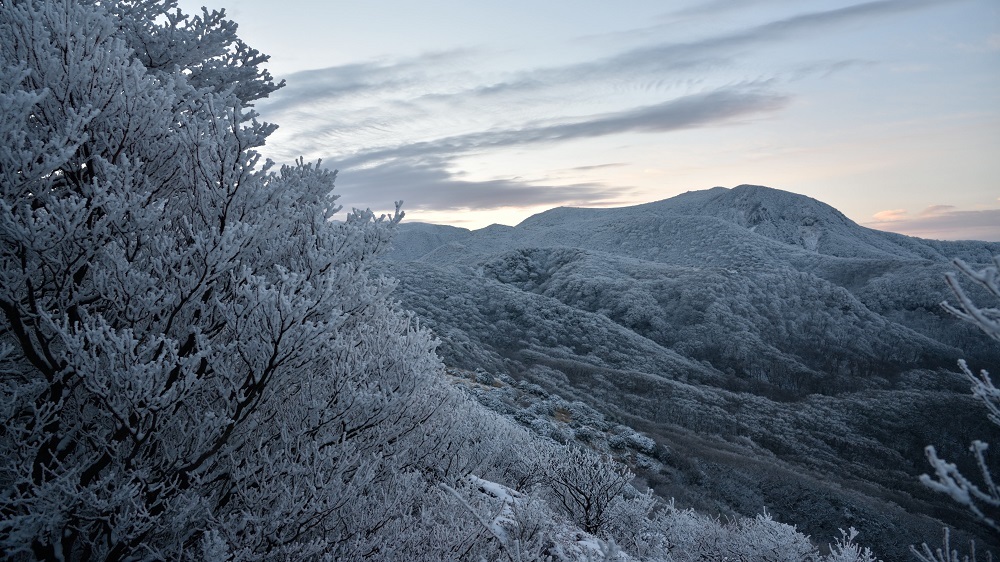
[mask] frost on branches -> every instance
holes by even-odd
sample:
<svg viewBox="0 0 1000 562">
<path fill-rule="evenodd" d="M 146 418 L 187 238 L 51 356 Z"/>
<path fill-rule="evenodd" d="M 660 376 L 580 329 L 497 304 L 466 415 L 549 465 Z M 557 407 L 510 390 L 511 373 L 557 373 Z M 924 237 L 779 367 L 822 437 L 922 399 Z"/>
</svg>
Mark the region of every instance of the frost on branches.
<svg viewBox="0 0 1000 562">
<path fill-rule="evenodd" d="M 329 221 L 338 208 L 331 193 L 334 174 L 304 163 L 274 171 L 254 151 L 275 127 L 258 122 L 247 104 L 279 88 L 257 65 L 267 60 L 235 37 L 235 25 L 218 12 L 192 17 L 168 10 L 170 2 L 0 1 L 0 418 L 0 553 L 56 560 L 184 559 L 212 552 L 220 559 L 301 558 L 345 544 L 364 545 L 365 536 L 387 525 L 401 493 L 393 494 L 389 479 L 405 491 L 405 470 L 386 471 L 383 457 L 407 462 L 403 439 L 431 417 L 445 397 L 426 382 L 440 367 L 430 337 L 388 303 L 391 282 L 369 275 L 368 267 L 401 215 L 377 219 L 369 212 L 355 212 L 343 223 Z"/>
<path fill-rule="evenodd" d="M 955 464 L 939 458 L 934 446 L 927 446 L 926 453 L 929 461 L 935 471 L 934 477 L 922 475 L 921 480 L 925 485 L 935 490 L 949 495 L 953 500 L 962 505 L 978 519 L 996 531 L 1000 531 L 1000 490 L 988 465 L 986 455 L 988 444 L 977 439 L 970 447 L 978 466 L 982 483 L 978 485 L 960 472 Z M 1000 342 L 1000 309 L 993 307 L 981 307 L 974 302 L 954 274 L 949 273 L 946 280 L 958 301 L 957 307 L 947 303 L 941 303 L 949 312 L 975 325 L 995 341 Z M 974 396 L 986 406 L 988 419 L 1000 427 L 1000 390 L 994 384 L 988 372 L 982 369 L 977 375 L 963 360 L 958 365 L 971 383 Z M 961 260 L 955 260 L 956 267 L 970 280 L 983 289 L 985 293 L 1000 303 L 1000 256 L 995 256 L 993 265 L 977 270 Z"/>
</svg>

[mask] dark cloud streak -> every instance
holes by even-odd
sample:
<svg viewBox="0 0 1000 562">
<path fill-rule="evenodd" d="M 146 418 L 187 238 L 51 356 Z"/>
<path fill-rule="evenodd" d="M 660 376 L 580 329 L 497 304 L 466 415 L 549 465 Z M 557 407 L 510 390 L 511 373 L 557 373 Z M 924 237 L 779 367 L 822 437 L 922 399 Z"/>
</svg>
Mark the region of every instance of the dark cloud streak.
<svg viewBox="0 0 1000 562">
<path fill-rule="evenodd" d="M 344 158 L 339 165 L 349 168 L 393 158 L 433 155 L 453 155 L 483 149 L 591 138 L 633 132 L 653 133 L 664 132 L 722 124 L 741 117 L 777 111 L 786 106 L 789 101 L 788 96 L 752 91 L 723 90 L 687 96 L 655 105 L 591 117 L 567 123 L 530 126 L 526 128 L 480 132 L 399 146 L 369 150 Z"/>
<path fill-rule="evenodd" d="M 668 17 L 712 16 L 736 10 L 743 10 L 755 6 L 785 2 L 789 2 L 791 0 L 740 0 L 738 3 L 731 0 L 705 0 L 694 6 L 687 7 L 670 13 Z"/>
<path fill-rule="evenodd" d="M 543 181 L 525 181 L 513 178 L 478 181 L 465 180 L 449 171 L 449 159 L 436 157 L 401 158 L 362 168 L 346 169 L 338 174 L 337 191 L 342 194 L 342 201 L 347 205 L 361 201 L 383 208 L 391 208 L 392 201 L 402 198 L 406 203 L 403 209 L 420 210 L 494 209 L 505 207 L 528 207 L 538 205 L 576 205 L 587 206 L 606 205 L 610 202 L 623 201 L 628 192 L 628 188 L 612 187 L 599 183 L 577 183 L 569 185 L 548 184 Z"/>
</svg>

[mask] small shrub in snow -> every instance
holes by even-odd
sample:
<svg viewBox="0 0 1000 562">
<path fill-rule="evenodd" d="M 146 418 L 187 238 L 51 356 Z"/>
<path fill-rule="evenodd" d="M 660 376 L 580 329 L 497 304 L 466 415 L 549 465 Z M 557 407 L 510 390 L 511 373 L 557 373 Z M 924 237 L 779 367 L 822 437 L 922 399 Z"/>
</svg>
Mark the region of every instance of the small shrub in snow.
<svg viewBox="0 0 1000 562">
<path fill-rule="evenodd" d="M 608 445 L 613 449 L 621 451 L 627 449 L 629 445 L 629 441 L 626 436 L 620 435 L 613 435 L 608 438 Z"/>
<path fill-rule="evenodd" d="M 652 453 L 656 447 L 656 443 L 650 438 L 644 435 L 637 433 L 632 433 L 626 436 L 627 444 L 632 448 L 645 453 Z"/>
</svg>

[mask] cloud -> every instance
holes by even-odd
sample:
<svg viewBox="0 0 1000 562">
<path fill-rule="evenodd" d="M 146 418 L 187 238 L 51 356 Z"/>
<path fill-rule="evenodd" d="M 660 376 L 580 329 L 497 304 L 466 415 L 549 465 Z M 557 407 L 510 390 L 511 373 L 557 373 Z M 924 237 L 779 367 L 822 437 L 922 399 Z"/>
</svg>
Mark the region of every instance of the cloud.
<svg viewBox="0 0 1000 562">
<path fill-rule="evenodd" d="M 661 132 L 698 127 L 726 122 L 738 117 L 776 111 L 785 107 L 789 100 L 788 96 L 752 91 L 723 90 L 687 96 L 650 106 L 597 116 L 566 124 L 535 127 L 515 132 L 516 136 L 510 140 L 517 143 L 562 140 L 610 135 L 628 132 Z"/>
<path fill-rule="evenodd" d="M 875 222 L 893 222 L 906 219 L 909 212 L 905 209 L 893 209 L 891 210 L 885 210 L 875 213 L 872 217 Z"/>
<path fill-rule="evenodd" d="M 1000 51 L 1000 34 L 995 33 L 980 41 L 969 43 L 961 43 L 957 45 L 958 49 L 966 52 L 977 53 L 994 53 Z"/>
<path fill-rule="evenodd" d="M 804 36 L 856 22 L 867 22 L 876 17 L 888 16 L 955 1 L 951 0 L 877 0 L 825 11 L 809 12 L 762 24 L 689 42 L 663 44 L 639 48 L 599 62 L 578 67 L 592 72 L 605 67 L 616 68 L 643 67 L 661 64 L 666 61 L 674 65 L 681 61 L 695 62 L 716 59 L 756 45 L 777 43 L 796 36 Z"/>
<path fill-rule="evenodd" d="M 469 49 L 425 53 L 403 59 L 367 61 L 323 68 L 300 71 L 284 77 L 288 85 L 268 98 L 257 103 L 259 107 L 273 113 L 286 111 L 300 107 L 309 107 L 321 101 L 330 102 L 353 98 L 367 99 L 389 90 L 396 97 L 405 94 L 420 95 L 431 81 L 440 79 L 440 67 L 466 63 L 478 53 Z"/>
<path fill-rule="evenodd" d="M 878 223 L 883 223 L 905 221 L 910 221 L 916 219 L 922 220 L 942 216 L 949 215 L 957 211 L 957 207 L 950 205 L 938 204 L 940 205 L 932 205 L 919 212 L 916 217 L 912 217 L 907 209 L 895 209 L 879 211 L 872 216 L 873 222 Z"/>
<path fill-rule="evenodd" d="M 716 16 L 720 14 L 737 10 L 743 10 L 761 5 L 787 2 L 790 0 L 742 0 L 738 3 L 731 0 L 704 0 L 694 5 L 671 12 L 670 16 L 675 17 L 702 16 Z"/>
<path fill-rule="evenodd" d="M 858 59 L 845 59 L 843 60 L 823 61 L 813 62 L 803 65 L 793 70 L 790 75 L 792 79 L 796 80 L 816 76 L 823 78 L 828 77 L 836 73 L 855 68 L 862 67 L 870 67 L 878 63 L 870 60 Z"/>
<path fill-rule="evenodd" d="M 606 163 L 602 164 L 592 165 L 577 166 L 569 169 L 568 171 L 590 171 L 594 170 L 611 168 L 624 166 L 628 164 L 621 162 L 616 162 L 614 163 Z"/>
<path fill-rule="evenodd" d="M 811 34 L 826 28 L 915 10 L 962 0 L 874 0 L 828 10 L 801 13 L 790 17 L 697 41 L 666 46 L 676 54 L 698 50 L 709 50 L 775 42 L 786 39 L 793 34 Z M 615 31 L 604 35 L 611 37 L 655 37 L 670 33 L 679 25 L 689 26 L 691 17 L 712 20 L 737 12 L 749 13 L 766 11 L 769 6 L 783 5 L 795 8 L 809 4 L 792 0 L 704 0 L 697 3 L 666 14 L 660 18 L 661 22 L 645 28 L 626 31 Z"/>
<path fill-rule="evenodd" d="M 1000 241 L 1000 209 L 962 211 L 951 205 L 934 205 L 923 210 L 915 215 L 911 215 L 904 210 L 893 210 L 876 213 L 873 217 L 874 221 L 862 225 L 870 228 L 890 231 L 923 238 L 953 240 L 973 240 Z"/>
<path fill-rule="evenodd" d="M 799 36 L 810 37 L 821 31 L 857 22 L 868 22 L 877 17 L 886 17 L 956 0 L 877 0 L 826 11 L 810 12 L 689 42 L 659 43 L 637 48 L 601 59 L 559 67 L 539 69 L 520 75 L 518 83 L 534 88 L 557 84 L 567 85 L 585 81 L 611 80 L 639 76 L 653 76 L 655 85 L 663 81 L 662 77 L 678 72 L 691 71 L 730 64 L 732 58 L 743 54 L 751 47 L 780 43 Z M 827 73 L 870 62 L 853 60 L 816 63 Z M 707 12 L 717 11 L 723 5 L 721 1 L 718 6 L 708 6 Z M 813 72 L 797 73 L 796 79 Z"/>
<path fill-rule="evenodd" d="M 452 155 L 483 149 L 590 138 L 632 132 L 654 133 L 702 127 L 730 122 L 742 117 L 777 111 L 786 106 L 789 101 L 787 96 L 753 91 L 723 90 L 708 93 L 691 95 L 650 106 L 568 120 L 568 122 L 530 125 L 522 128 L 479 132 L 397 146 L 366 150 L 338 161 L 336 165 L 350 168 L 394 158 L 408 158 L 432 155 Z"/>
<path fill-rule="evenodd" d="M 949 214 L 953 212 L 958 208 L 953 205 L 933 205 L 926 208 L 918 214 L 919 216 L 925 218 Z"/>
<path fill-rule="evenodd" d="M 345 169 L 338 173 L 337 192 L 341 194 L 341 202 L 347 207 L 364 205 L 376 208 L 391 208 L 393 200 L 404 199 L 404 209 L 434 211 L 468 209 L 477 210 L 518 207 L 570 205 L 581 206 L 603 206 L 627 201 L 628 188 L 614 187 L 599 183 L 578 183 L 567 185 L 550 185 L 541 180 L 532 181 L 515 178 L 471 181 L 452 171 L 449 159 L 433 156 L 389 160 L 372 166 Z"/>
</svg>

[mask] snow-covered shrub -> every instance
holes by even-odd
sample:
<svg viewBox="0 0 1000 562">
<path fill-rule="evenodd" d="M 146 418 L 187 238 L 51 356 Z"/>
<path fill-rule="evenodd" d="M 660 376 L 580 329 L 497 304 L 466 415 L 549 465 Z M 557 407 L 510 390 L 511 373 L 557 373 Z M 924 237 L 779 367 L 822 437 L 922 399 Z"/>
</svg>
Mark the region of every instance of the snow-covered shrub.
<svg viewBox="0 0 1000 562">
<path fill-rule="evenodd" d="M 483 369 L 477 369 L 475 373 L 476 381 L 481 384 L 489 386 L 494 386 L 495 380 L 493 374 Z"/>
<path fill-rule="evenodd" d="M 856 544 L 854 540 L 858 534 L 853 528 L 841 535 L 831 547 L 830 555 L 822 556 L 806 535 L 800 533 L 792 526 L 775 521 L 765 512 L 754 517 L 724 521 L 688 510 L 679 510 L 669 503 L 666 508 L 656 513 L 649 528 L 657 530 L 663 535 L 659 540 L 665 545 L 662 551 L 668 552 L 673 562 L 691 562 L 705 560 L 766 560 L 780 562 L 879 562 L 871 551 Z"/>
<path fill-rule="evenodd" d="M 610 448 L 620 451 L 627 449 L 629 445 L 629 441 L 626 435 L 617 434 L 611 435 L 608 439 L 608 444 Z"/>
<path fill-rule="evenodd" d="M 609 507 L 608 520 L 604 530 L 606 535 L 612 538 L 621 547 L 627 551 L 641 557 L 654 554 L 662 549 L 665 544 L 661 535 L 651 527 L 652 523 L 650 516 L 657 504 L 657 500 L 650 489 L 645 493 L 640 493 L 629 487 L 622 491 L 630 491 L 627 498 L 625 494 L 620 495 L 614 499 Z"/>
<path fill-rule="evenodd" d="M 588 426 L 580 426 L 573 429 L 573 435 L 576 440 L 586 443 L 591 441 L 596 437 L 597 433 L 592 427 Z"/>
<path fill-rule="evenodd" d="M 546 459 L 545 478 L 556 504 L 561 508 L 562 512 L 585 531 L 592 534 L 596 534 L 602 531 L 609 520 L 611 508 L 634 475 L 624 466 L 584 448 L 571 446 L 564 449 L 555 451 Z"/>
<path fill-rule="evenodd" d="M 910 550 L 919 562 L 977 562 L 977 555 L 974 542 L 971 546 L 971 554 L 967 555 L 963 555 L 957 550 L 951 548 L 950 537 L 950 530 L 944 527 L 943 536 L 942 547 L 932 549 L 926 543 L 922 544 L 919 550 L 915 547 L 911 545 Z M 987 562 L 992 562 L 993 558 L 991 553 L 988 552 L 986 558 Z"/>
<path fill-rule="evenodd" d="M 654 468 L 658 466 L 662 466 L 657 460 L 649 456 L 640 453 L 636 453 L 634 457 L 634 462 L 637 467 L 645 469 L 650 469 Z"/>
<path fill-rule="evenodd" d="M 855 528 L 851 527 L 846 531 L 840 529 L 841 535 L 830 548 L 830 554 L 826 556 L 824 560 L 828 562 L 878 562 L 878 560 L 871 550 L 854 542 L 859 533 Z"/>
<path fill-rule="evenodd" d="M 647 454 L 655 451 L 656 445 L 655 441 L 647 436 L 634 432 L 626 435 L 627 444 L 634 449 Z"/>
</svg>

